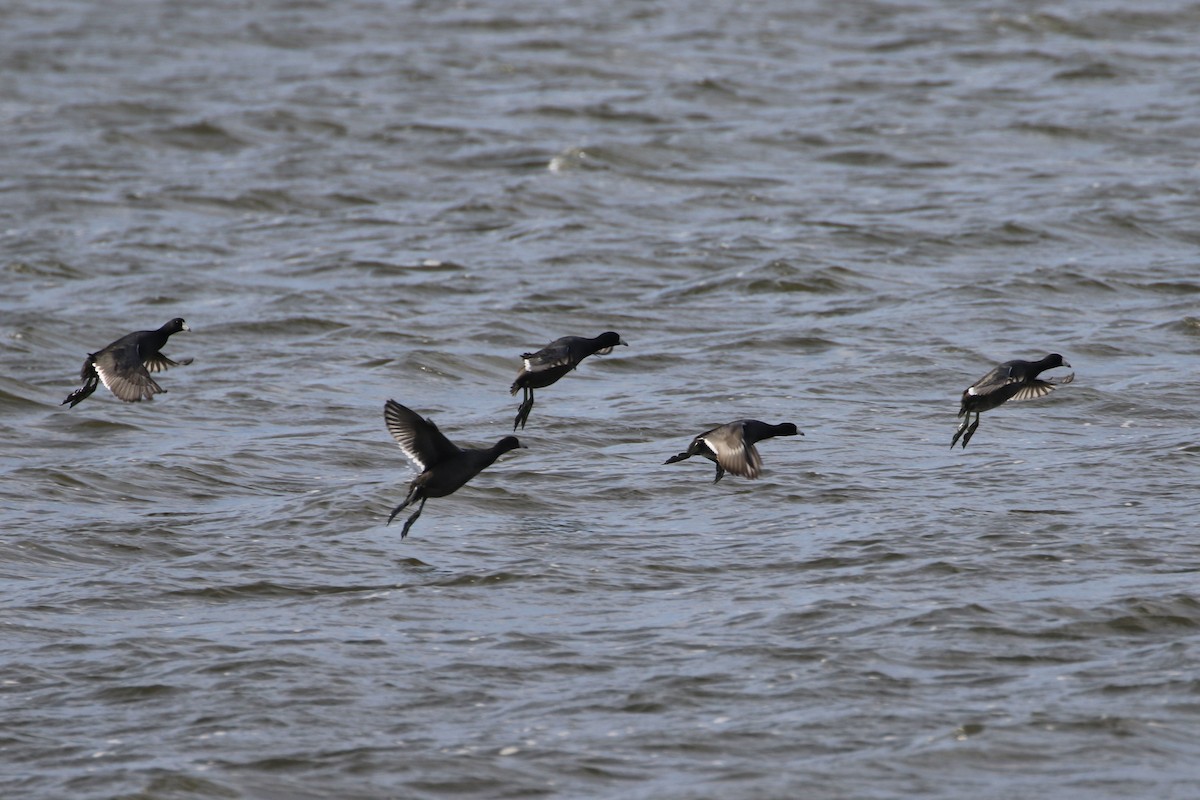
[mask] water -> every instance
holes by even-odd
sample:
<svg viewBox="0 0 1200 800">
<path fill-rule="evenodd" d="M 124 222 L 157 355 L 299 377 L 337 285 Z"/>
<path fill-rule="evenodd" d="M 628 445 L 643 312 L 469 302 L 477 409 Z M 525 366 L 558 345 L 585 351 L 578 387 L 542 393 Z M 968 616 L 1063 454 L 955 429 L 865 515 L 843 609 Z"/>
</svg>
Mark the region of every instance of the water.
<svg viewBox="0 0 1200 800">
<path fill-rule="evenodd" d="M 18 798 L 614 797 L 625 798 L 1195 797 L 1200 776 L 1200 616 L 1195 385 L 1200 339 L 1195 48 L 1200 10 L 1182 2 L 936 3 L 456 3 L 16 3 L 0 9 L 0 250 L 2 583 L 0 796 Z M 564 334 L 595 335 L 613 328 L 629 343 L 539 393 L 523 444 L 453 497 L 431 500 L 407 539 L 383 523 L 413 474 L 382 425 L 389 396 L 432 417 L 455 442 L 484 447 L 507 433 L 518 403 L 506 393 L 523 353 Z M 151 404 L 123 405 L 102 389 L 74 410 L 60 408 L 88 351 L 177 315 L 192 325 L 165 352 L 196 361 L 160 377 L 168 393 Z M 949 451 L 959 392 L 999 360 L 1063 352 L 1078 378 L 1046 399 L 987 412 L 969 448 Z M 763 442 L 764 478 L 712 483 L 707 462 L 661 465 L 704 428 L 744 416 L 797 423 L 806 435 Z"/>
</svg>

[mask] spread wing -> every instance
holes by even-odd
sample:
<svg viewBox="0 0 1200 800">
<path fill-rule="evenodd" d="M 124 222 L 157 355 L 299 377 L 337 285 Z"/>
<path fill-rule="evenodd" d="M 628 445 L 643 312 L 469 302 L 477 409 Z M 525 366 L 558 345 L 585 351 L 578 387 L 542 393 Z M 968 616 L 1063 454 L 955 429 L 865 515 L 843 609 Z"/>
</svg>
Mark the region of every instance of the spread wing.
<svg viewBox="0 0 1200 800">
<path fill-rule="evenodd" d="M 1011 399 L 1015 401 L 1019 401 L 1040 398 L 1052 392 L 1057 385 L 1062 385 L 1072 383 L 1076 374 L 1072 373 L 1060 379 L 1035 380 L 1022 387 Z"/>
<path fill-rule="evenodd" d="M 762 466 L 761 458 L 753 445 L 746 444 L 741 423 L 731 423 L 715 429 L 703 435 L 705 442 L 716 456 L 717 463 L 729 473 L 753 480 L 759 476 Z"/>
<path fill-rule="evenodd" d="M 388 430 L 405 454 L 422 473 L 435 464 L 459 454 L 461 450 L 443 435 L 432 421 L 422 417 L 417 413 L 393 400 L 388 400 L 385 405 L 385 421 Z"/>
<path fill-rule="evenodd" d="M 1054 385 L 1048 381 L 1040 380 L 1034 380 L 1021 387 L 1010 399 L 1013 401 L 1021 401 L 1039 398 L 1048 394 L 1054 389 Z"/>
<path fill-rule="evenodd" d="M 151 377 L 146 368 L 139 359 L 135 343 L 107 349 L 96 356 L 93 365 L 102 383 L 118 398 L 127 402 L 136 402 L 142 399 L 152 399 L 153 395 L 164 391 Z"/>
<path fill-rule="evenodd" d="M 193 358 L 187 358 L 179 361 L 175 361 L 161 353 L 156 353 L 145 359 L 143 363 L 148 372 L 153 373 L 164 371 L 170 367 L 187 365 L 193 362 Z"/>
</svg>

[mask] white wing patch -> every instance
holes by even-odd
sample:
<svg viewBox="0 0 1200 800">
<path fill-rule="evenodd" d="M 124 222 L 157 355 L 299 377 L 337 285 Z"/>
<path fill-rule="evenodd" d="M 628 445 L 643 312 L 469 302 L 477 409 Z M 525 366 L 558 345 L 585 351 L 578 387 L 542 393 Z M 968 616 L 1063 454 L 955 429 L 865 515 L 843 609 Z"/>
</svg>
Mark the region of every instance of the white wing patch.
<svg viewBox="0 0 1200 800">
<path fill-rule="evenodd" d="M 398 443 L 402 451 L 419 473 L 426 471 L 426 466 L 422 459 L 417 454 L 413 448 L 398 440 Z"/>
<path fill-rule="evenodd" d="M 116 376 L 112 375 L 101 363 L 94 363 L 93 366 L 103 385 L 115 394 L 114 383 Z"/>
<path fill-rule="evenodd" d="M 704 441 L 713 452 L 719 455 L 726 456 L 739 456 L 744 452 L 745 448 L 744 441 L 739 439 L 737 444 L 731 444 L 729 435 L 721 427 L 712 433 L 719 431 L 725 434 L 720 436 L 709 434 L 702 437 Z"/>
<path fill-rule="evenodd" d="M 753 479 L 758 477 L 761 469 L 761 459 L 754 447 L 746 445 L 739 428 L 736 433 L 729 431 L 727 426 L 722 426 L 704 437 L 704 441 L 716 456 L 718 464 L 727 471 L 737 476 Z"/>
<path fill-rule="evenodd" d="M 385 405 L 385 419 L 386 427 L 405 455 L 420 472 L 425 472 L 430 466 L 460 455 L 463 452 L 443 435 L 432 421 L 390 399 Z"/>
<path fill-rule="evenodd" d="M 98 360 L 94 365 L 95 370 L 101 381 L 116 397 L 127 402 L 137 402 L 143 399 L 151 400 L 156 392 L 164 392 L 155 382 L 147 376 L 141 381 L 135 379 L 143 377 L 135 375 L 133 379 L 118 374 L 108 369 L 107 365 Z"/>
<path fill-rule="evenodd" d="M 571 363 L 568 350 L 563 348 L 552 351 L 541 351 L 535 353 L 523 355 L 523 363 L 525 371 L 533 373 L 545 371 L 567 365 Z"/>
<path fill-rule="evenodd" d="M 392 414 L 390 407 L 386 416 L 386 426 L 404 454 L 420 472 L 424 472 L 426 468 L 424 460 L 415 447 L 415 432 L 407 422 Z"/>
</svg>

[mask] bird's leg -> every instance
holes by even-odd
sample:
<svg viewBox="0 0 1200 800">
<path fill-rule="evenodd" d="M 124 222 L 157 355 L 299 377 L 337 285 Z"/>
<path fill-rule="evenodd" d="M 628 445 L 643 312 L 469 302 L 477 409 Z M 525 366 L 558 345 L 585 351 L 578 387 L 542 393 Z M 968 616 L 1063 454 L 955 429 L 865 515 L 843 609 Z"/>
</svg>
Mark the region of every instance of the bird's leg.
<svg viewBox="0 0 1200 800">
<path fill-rule="evenodd" d="M 715 484 L 721 480 L 725 473 L 724 469 L 717 463 L 716 470 L 716 475 L 713 482 Z"/>
<path fill-rule="evenodd" d="M 421 502 L 417 510 L 406 522 L 402 530 L 401 539 L 405 538 L 410 528 L 420 515 L 427 499 L 427 497 L 422 497 Z"/>
<path fill-rule="evenodd" d="M 519 425 L 523 429 L 534 404 L 534 399 L 532 387 L 527 386 L 523 388 L 523 399 L 515 419 L 513 429 L 515 431 Z"/>
<path fill-rule="evenodd" d="M 980 415 L 977 411 L 974 423 L 967 429 L 961 445 L 964 449 L 976 430 L 980 422 Z"/>
<path fill-rule="evenodd" d="M 387 522 L 388 526 L 398 513 L 410 504 L 417 496 L 419 487 L 414 483 L 410 488 L 408 493 L 404 501 L 392 510 Z"/>
<path fill-rule="evenodd" d="M 962 423 L 961 423 L 953 437 L 950 448 L 952 449 L 958 442 L 958 441 L 968 426 L 970 418 L 970 413 L 968 412 Z"/>
</svg>

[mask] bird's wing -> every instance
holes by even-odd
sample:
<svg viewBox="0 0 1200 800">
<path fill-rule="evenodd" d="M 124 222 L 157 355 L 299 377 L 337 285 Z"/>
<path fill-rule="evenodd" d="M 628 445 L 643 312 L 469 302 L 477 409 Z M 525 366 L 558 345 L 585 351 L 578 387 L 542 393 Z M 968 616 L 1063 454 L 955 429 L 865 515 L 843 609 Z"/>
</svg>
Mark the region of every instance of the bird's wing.
<svg viewBox="0 0 1200 800">
<path fill-rule="evenodd" d="M 145 359 L 143 363 L 148 372 L 153 373 L 164 371 L 170 367 L 192 364 L 193 358 L 188 358 L 175 361 L 159 352 Z"/>
<path fill-rule="evenodd" d="M 524 368 L 528 372 L 540 372 L 568 365 L 574 364 L 570 344 L 573 337 L 565 337 L 551 343 L 544 348 L 534 353 L 526 353 L 522 355 Z"/>
<path fill-rule="evenodd" d="M 762 467 L 761 459 L 755 447 L 746 444 L 740 423 L 731 423 L 717 428 L 703 435 L 704 441 L 716 456 L 717 463 L 728 472 L 745 478 L 754 479 L 758 477 Z"/>
<path fill-rule="evenodd" d="M 966 390 L 968 394 L 975 396 L 988 394 L 1019 380 L 1012 366 L 1006 363 L 996 367 L 973 384 Z"/>
<path fill-rule="evenodd" d="M 1021 401 L 1043 397 L 1051 392 L 1055 388 L 1055 384 L 1049 381 L 1043 380 L 1035 380 L 1025 385 L 1010 398 L 1014 401 Z"/>
<path fill-rule="evenodd" d="M 393 400 L 388 400 L 385 406 L 385 421 L 388 430 L 405 454 L 421 472 L 438 463 L 458 454 L 462 451 L 443 435 L 432 421 L 422 417 L 417 413 Z"/>
<path fill-rule="evenodd" d="M 127 402 L 137 402 L 144 398 L 151 399 L 155 393 L 164 391 L 150 376 L 146 368 L 137 358 L 136 345 L 130 344 L 115 348 L 107 349 L 96 356 L 93 365 L 102 383 L 118 398 Z"/>
</svg>

